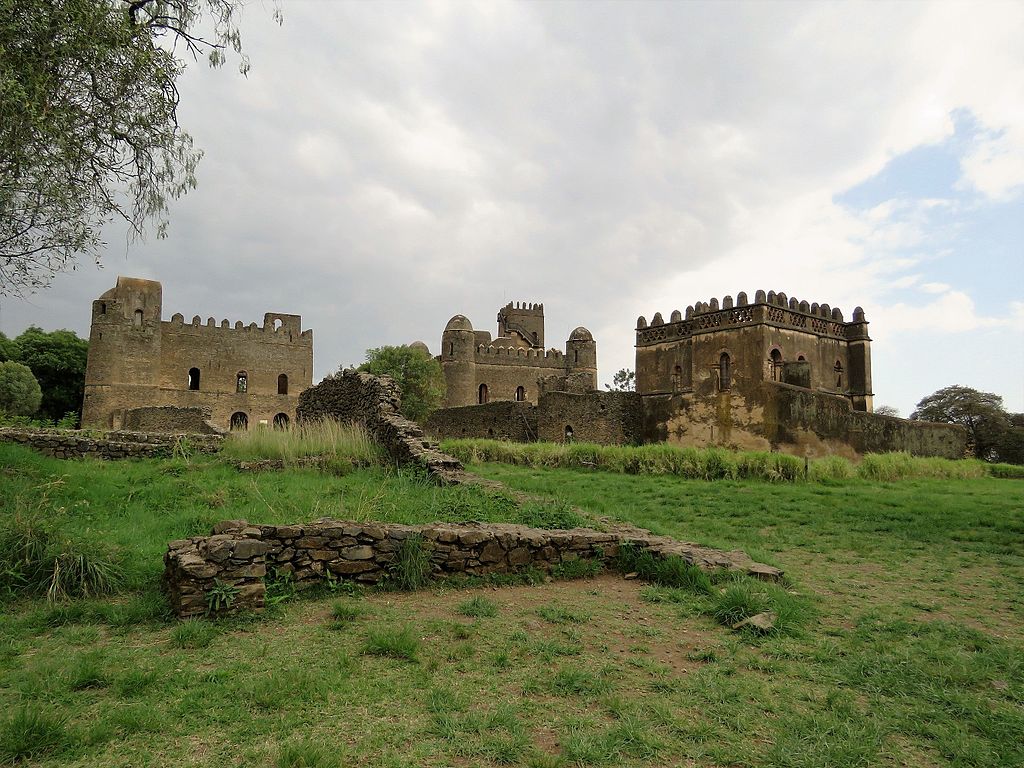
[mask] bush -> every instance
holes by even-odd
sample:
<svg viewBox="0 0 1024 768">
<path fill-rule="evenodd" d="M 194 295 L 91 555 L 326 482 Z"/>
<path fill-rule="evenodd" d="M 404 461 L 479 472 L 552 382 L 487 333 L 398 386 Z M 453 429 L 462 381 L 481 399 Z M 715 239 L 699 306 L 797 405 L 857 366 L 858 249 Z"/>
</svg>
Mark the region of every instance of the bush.
<svg viewBox="0 0 1024 768">
<path fill-rule="evenodd" d="M 29 367 L 17 362 L 0 362 L 0 413 L 4 413 L 14 416 L 29 416 L 33 414 L 39 409 L 42 398 L 42 391 L 38 382 Z"/>
</svg>

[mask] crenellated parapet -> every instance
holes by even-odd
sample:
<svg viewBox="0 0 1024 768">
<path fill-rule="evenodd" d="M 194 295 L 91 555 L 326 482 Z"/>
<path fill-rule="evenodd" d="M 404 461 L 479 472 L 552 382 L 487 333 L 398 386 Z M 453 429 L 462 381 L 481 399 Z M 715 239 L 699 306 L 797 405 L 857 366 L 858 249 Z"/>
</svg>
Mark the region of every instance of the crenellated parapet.
<svg viewBox="0 0 1024 768">
<path fill-rule="evenodd" d="M 843 340 L 867 339 L 864 311 L 859 306 L 854 310 L 852 321 L 846 322 L 841 310 L 826 303 L 813 303 L 788 296 L 783 292 L 757 290 L 752 303 L 745 292 L 738 293 L 735 300 L 729 294 L 721 300 L 699 301 L 686 307 L 685 313 L 675 309 L 666 323 L 661 313 L 656 311 L 649 325 L 644 315 L 638 318 L 636 326 L 636 346 L 652 345 L 675 339 L 685 339 L 696 335 L 760 324 L 789 328 L 813 334 L 817 336 Z"/>
<path fill-rule="evenodd" d="M 565 353 L 556 349 L 543 350 L 541 349 L 481 344 L 477 346 L 474 359 L 477 364 L 519 365 L 560 369 L 565 367 Z"/>
<path fill-rule="evenodd" d="M 255 321 L 245 325 L 242 321 L 231 322 L 225 318 L 218 323 L 214 317 L 209 317 L 204 323 L 199 315 L 194 316 L 188 324 L 181 313 L 175 313 L 169 321 L 162 321 L 161 325 L 165 331 L 176 332 L 185 332 L 198 334 L 207 333 L 221 337 L 225 334 L 241 333 L 250 337 L 258 335 L 265 340 L 281 343 L 293 343 L 304 346 L 311 346 L 313 342 L 313 329 L 301 330 L 301 315 L 265 313 L 263 325 L 258 325 Z"/>
</svg>

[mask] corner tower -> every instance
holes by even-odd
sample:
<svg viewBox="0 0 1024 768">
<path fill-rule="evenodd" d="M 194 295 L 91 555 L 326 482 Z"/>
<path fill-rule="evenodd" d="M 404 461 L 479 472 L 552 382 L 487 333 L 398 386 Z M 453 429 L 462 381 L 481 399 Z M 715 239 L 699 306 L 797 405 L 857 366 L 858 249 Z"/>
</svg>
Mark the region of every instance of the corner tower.
<svg viewBox="0 0 1024 768">
<path fill-rule="evenodd" d="M 471 322 L 463 315 L 455 315 L 448 322 L 442 334 L 440 360 L 447 384 L 445 407 L 449 407 L 476 402 L 476 380 L 475 365 L 476 343 L 474 330 Z"/>
</svg>

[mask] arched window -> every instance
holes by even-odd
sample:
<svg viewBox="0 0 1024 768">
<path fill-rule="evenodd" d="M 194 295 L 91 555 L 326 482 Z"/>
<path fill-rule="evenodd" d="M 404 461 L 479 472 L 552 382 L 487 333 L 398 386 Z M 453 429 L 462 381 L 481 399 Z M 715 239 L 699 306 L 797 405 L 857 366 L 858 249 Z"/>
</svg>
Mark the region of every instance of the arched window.
<svg viewBox="0 0 1024 768">
<path fill-rule="evenodd" d="M 283 413 L 277 413 L 273 419 L 273 425 L 274 429 L 287 429 L 289 424 L 289 418 L 287 414 Z"/>
<path fill-rule="evenodd" d="M 454 356 L 454 342 L 449 342 L 449 356 Z"/>
<path fill-rule="evenodd" d="M 278 377 L 278 395 L 284 395 L 288 394 L 288 379 L 287 375 L 282 373 Z"/>
<path fill-rule="evenodd" d="M 478 404 L 484 404 L 489 401 L 489 397 L 488 388 L 486 384 L 480 384 L 478 392 Z"/>
<path fill-rule="evenodd" d="M 574 431 L 571 425 L 566 425 L 564 431 L 564 440 L 568 443 L 573 441 L 574 435 Z"/>
<path fill-rule="evenodd" d="M 841 389 L 843 385 L 842 377 L 843 375 L 843 367 L 840 360 L 836 360 L 834 368 L 835 378 L 836 383 L 835 385 L 837 389 Z"/>
<path fill-rule="evenodd" d="M 236 393 L 247 393 L 247 372 L 243 370 L 238 372 L 236 376 Z"/>
<path fill-rule="evenodd" d="M 234 412 L 230 419 L 230 429 L 233 431 L 244 431 L 248 429 L 248 417 L 246 413 L 242 412 Z"/>
<path fill-rule="evenodd" d="M 515 400 L 519 402 L 525 401 L 525 388 L 522 386 L 518 386 L 515 392 Z"/>
<path fill-rule="evenodd" d="M 679 392 L 682 388 L 681 384 L 682 380 L 682 367 L 679 365 L 675 365 L 672 376 L 672 386 L 673 392 Z"/>
<path fill-rule="evenodd" d="M 772 350 L 770 354 L 771 366 L 771 379 L 774 381 L 781 381 L 782 375 L 783 360 L 781 351 L 777 348 Z"/>
<path fill-rule="evenodd" d="M 578 350 L 574 350 L 574 364 L 577 363 L 578 363 Z"/>
<path fill-rule="evenodd" d="M 198 391 L 200 388 L 200 368 L 192 367 L 188 373 L 188 390 Z"/>
<path fill-rule="evenodd" d="M 805 356 L 803 355 L 798 355 L 798 359 L 797 357 L 798 362 L 805 362 L 806 360 Z"/>
<path fill-rule="evenodd" d="M 134 325 L 137 327 L 141 327 L 143 323 L 143 310 L 137 309 L 134 313 Z"/>
<path fill-rule="evenodd" d="M 731 387 L 731 361 L 728 353 L 724 352 L 720 355 L 719 368 L 719 391 L 728 391 Z"/>
</svg>

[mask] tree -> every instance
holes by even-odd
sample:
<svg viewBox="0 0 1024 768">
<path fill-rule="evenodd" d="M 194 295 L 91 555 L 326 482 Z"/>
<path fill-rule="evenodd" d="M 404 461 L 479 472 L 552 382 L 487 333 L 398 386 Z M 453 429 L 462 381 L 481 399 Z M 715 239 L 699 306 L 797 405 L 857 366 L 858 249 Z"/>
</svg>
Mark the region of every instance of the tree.
<svg viewBox="0 0 1024 768">
<path fill-rule="evenodd" d="M 894 417 L 899 417 L 900 415 L 899 411 L 896 407 L 887 405 L 882 405 L 874 409 L 874 413 L 878 415 Z"/>
<path fill-rule="evenodd" d="M 31 370 L 43 392 L 39 415 L 57 421 L 70 412 L 79 412 L 82 406 L 88 343 L 71 331 L 63 330 L 48 332 L 32 325 L 14 340 L 17 351 L 17 360 Z"/>
<path fill-rule="evenodd" d="M 0 363 L 0 414 L 10 416 L 30 416 L 38 410 L 42 397 L 42 393 L 39 384 L 28 367 L 19 363 L 10 361 Z"/>
<path fill-rule="evenodd" d="M 417 422 L 422 419 L 442 403 L 446 390 L 445 378 L 439 362 L 421 345 L 404 346 L 384 346 L 367 350 L 366 361 L 356 369 L 378 375 L 387 375 L 394 379 L 399 386 L 402 394 L 402 415 Z"/>
<path fill-rule="evenodd" d="M 1002 397 L 963 386 L 954 385 L 939 390 L 920 401 L 909 419 L 958 424 L 967 428 L 969 445 L 978 458 L 989 460 L 997 459 L 997 447 L 1003 435 L 1010 427 L 1008 415 L 1002 406 Z"/>
<path fill-rule="evenodd" d="M 49 284 L 56 273 L 74 267 L 79 253 L 99 261 L 102 225 L 115 218 L 127 222 L 131 237 L 143 235 L 147 222 L 155 222 L 158 236 L 166 235 L 168 203 L 196 186 L 195 170 L 201 154 L 178 124 L 179 95 L 176 83 L 185 66 L 180 51 L 195 58 L 204 53 L 214 67 L 223 64 L 228 47 L 241 55 L 241 40 L 236 24 L 243 0 L 0 0 L 0 295 L 25 295 Z M 207 15 L 212 23 L 212 39 L 204 39 L 196 29 Z M 241 56 L 241 72 L 248 70 L 247 58 Z"/>
<path fill-rule="evenodd" d="M 15 359 L 17 355 L 17 348 L 13 341 L 8 339 L 1 331 L 0 334 L 0 362 L 7 362 Z"/>
<path fill-rule="evenodd" d="M 635 379 L 635 372 L 625 367 L 614 374 L 612 384 L 605 384 L 606 389 L 615 392 L 630 392 L 635 391 L 636 386 Z"/>
</svg>

